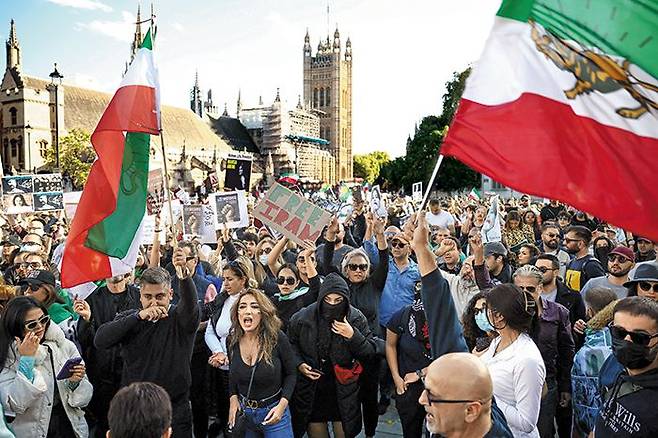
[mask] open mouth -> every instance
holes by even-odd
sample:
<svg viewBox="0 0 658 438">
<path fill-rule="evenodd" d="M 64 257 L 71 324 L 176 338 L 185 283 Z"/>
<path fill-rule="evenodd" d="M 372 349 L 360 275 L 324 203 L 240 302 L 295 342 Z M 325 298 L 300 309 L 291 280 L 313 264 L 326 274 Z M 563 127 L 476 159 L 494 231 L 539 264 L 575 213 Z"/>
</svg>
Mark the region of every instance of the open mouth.
<svg viewBox="0 0 658 438">
<path fill-rule="evenodd" d="M 251 328 L 253 325 L 253 318 L 250 316 L 244 316 L 242 320 L 243 327 L 246 329 Z"/>
</svg>

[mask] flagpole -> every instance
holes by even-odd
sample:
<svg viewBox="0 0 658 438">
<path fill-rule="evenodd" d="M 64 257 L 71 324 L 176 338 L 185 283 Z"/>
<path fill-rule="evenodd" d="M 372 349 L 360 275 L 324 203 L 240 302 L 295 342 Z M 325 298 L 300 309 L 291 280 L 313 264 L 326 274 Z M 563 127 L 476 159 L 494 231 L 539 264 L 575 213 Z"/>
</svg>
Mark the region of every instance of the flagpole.
<svg viewBox="0 0 658 438">
<path fill-rule="evenodd" d="M 428 199 L 439 169 L 444 157 L 441 153 L 439 156 L 431 177 L 424 196 L 423 201 L 420 207 L 419 211 L 423 211 L 427 204 Z"/>
<path fill-rule="evenodd" d="M 161 148 L 162 150 L 164 171 L 165 175 L 165 184 L 167 196 L 167 202 L 171 225 L 172 239 L 172 245 L 174 250 L 178 249 L 177 237 L 175 228 L 175 224 L 173 212 L 171 193 L 169 175 L 167 163 L 167 159 L 165 151 L 165 145 L 163 133 L 163 129 L 160 129 Z M 183 278 L 182 271 L 180 267 L 176 266 L 175 268 L 179 278 Z"/>
</svg>

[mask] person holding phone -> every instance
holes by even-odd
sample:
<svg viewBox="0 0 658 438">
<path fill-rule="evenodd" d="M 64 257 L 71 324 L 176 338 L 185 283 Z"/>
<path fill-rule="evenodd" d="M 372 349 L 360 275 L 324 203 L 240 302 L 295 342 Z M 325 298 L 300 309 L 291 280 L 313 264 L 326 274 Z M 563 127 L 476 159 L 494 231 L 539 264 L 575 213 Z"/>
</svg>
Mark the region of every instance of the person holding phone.
<svg viewBox="0 0 658 438">
<path fill-rule="evenodd" d="M 11 426 L 17 437 L 87 437 L 89 433 L 83 410 L 91 400 L 93 388 L 86 375 L 85 368 L 75 345 L 65 338 L 63 331 L 57 324 L 52 323 L 45 306 L 30 296 L 19 296 L 10 300 L 2 314 L 2 324 L 0 328 L 0 363 L 2 367 L 0 374 L 0 400 L 6 416 L 14 416 Z"/>
</svg>

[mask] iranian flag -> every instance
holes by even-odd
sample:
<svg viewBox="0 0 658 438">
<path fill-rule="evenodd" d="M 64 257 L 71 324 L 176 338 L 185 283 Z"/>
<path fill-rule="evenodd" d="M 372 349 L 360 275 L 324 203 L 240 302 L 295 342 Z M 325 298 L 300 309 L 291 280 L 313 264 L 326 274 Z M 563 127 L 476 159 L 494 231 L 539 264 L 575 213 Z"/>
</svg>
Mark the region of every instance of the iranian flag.
<svg viewBox="0 0 658 438">
<path fill-rule="evenodd" d="M 114 96 L 105 111 L 91 137 L 91 141 L 98 157 L 92 166 L 67 238 L 61 269 L 62 286 L 66 288 L 130 272 L 134 268 L 139 248 L 142 222 L 145 215 L 149 165 L 150 135 L 158 135 L 160 126 L 159 96 L 158 77 L 153 55 L 152 35 L 149 30 Z"/>
<path fill-rule="evenodd" d="M 505 185 L 525 193 L 557 199 L 638 234 L 658 240 L 658 180 L 655 169 L 658 156 L 658 12 L 655 1 L 586 0 L 503 0 L 483 54 L 470 76 L 459 109 L 440 153 L 454 157 Z"/>
<path fill-rule="evenodd" d="M 481 200 L 481 197 L 480 192 L 478 189 L 474 188 L 469 192 L 468 197 L 468 198 L 477 201 Z"/>
</svg>

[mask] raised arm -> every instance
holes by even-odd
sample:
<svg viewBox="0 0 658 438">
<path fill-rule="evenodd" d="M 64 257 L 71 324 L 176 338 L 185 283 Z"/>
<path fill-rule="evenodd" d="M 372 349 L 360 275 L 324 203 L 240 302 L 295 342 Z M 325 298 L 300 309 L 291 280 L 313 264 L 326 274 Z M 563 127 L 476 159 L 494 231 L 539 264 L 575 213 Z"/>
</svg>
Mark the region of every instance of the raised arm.
<svg viewBox="0 0 658 438">
<path fill-rule="evenodd" d="M 384 219 L 378 218 L 373 218 L 373 230 L 376 237 L 379 261 L 372 275 L 373 284 L 378 292 L 381 293 L 385 285 L 388 273 L 388 246 L 384 234 Z"/>
<path fill-rule="evenodd" d="M 183 249 L 179 247 L 174 252 L 172 262 L 176 269 L 178 278 L 173 281 L 179 281 L 180 300 L 175 310 L 180 325 L 186 330 L 192 332 L 197 331 L 200 321 L 200 313 L 197 301 L 197 293 L 195 285 L 192 279 L 194 273 L 189 270 L 187 266 L 185 253 Z"/>
<path fill-rule="evenodd" d="M 331 220 L 331 221 L 326 231 L 326 242 L 324 246 L 324 250 L 322 254 L 322 265 L 324 273 L 328 274 L 337 270 L 333 267 L 333 259 L 335 247 L 336 237 L 338 233 L 339 227 L 338 219 L 335 215 Z"/>
<path fill-rule="evenodd" d="M 160 214 L 155 214 L 155 226 L 153 243 L 149 257 L 149 267 L 156 267 L 160 265 L 160 234 L 161 230 L 160 225 Z"/>
<path fill-rule="evenodd" d="M 289 240 L 287 237 L 282 237 L 275 245 L 272 250 L 269 254 L 267 263 L 269 268 L 273 275 L 277 275 L 276 274 L 280 268 L 279 260 L 280 260 L 282 255 L 285 250 Z"/>
<path fill-rule="evenodd" d="M 478 233 L 469 237 L 469 245 L 471 254 L 474 256 L 473 267 L 476 283 L 480 290 L 487 290 L 492 288 L 494 284 L 488 271 L 485 265 L 484 252 L 484 246 L 480 234 Z"/>
</svg>

